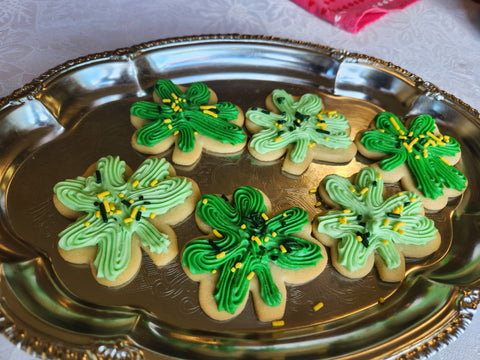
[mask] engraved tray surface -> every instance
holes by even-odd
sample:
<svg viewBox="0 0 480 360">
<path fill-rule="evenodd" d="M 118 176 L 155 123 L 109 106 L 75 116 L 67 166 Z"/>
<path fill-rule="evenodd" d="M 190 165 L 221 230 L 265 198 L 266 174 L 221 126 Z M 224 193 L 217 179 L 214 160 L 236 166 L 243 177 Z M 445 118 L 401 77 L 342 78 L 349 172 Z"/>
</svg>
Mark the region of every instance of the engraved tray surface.
<svg viewBox="0 0 480 360">
<path fill-rule="evenodd" d="M 478 112 L 460 100 L 395 65 L 367 56 L 313 44 L 258 36 L 213 35 L 155 41 L 73 60 L 58 66 L 0 101 L 0 265 L 0 330 L 13 342 L 39 357 L 78 359 L 152 359 L 175 358 L 199 359 L 232 358 L 286 359 L 421 358 L 430 355 L 453 340 L 469 322 L 479 302 L 480 275 L 479 200 L 478 185 L 480 134 Z M 169 78 L 180 85 L 202 80 L 217 92 L 220 100 L 233 102 L 245 111 L 252 106 L 263 106 L 265 97 L 275 88 L 282 88 L 294 94 L 313 92 L 322 96 L 326 110 L 338 110 L 350 120 L 353 135 L 367 126 L 378 111 L 390 110 L 400 117 L 428 113 L 435 118 L 441 131 L 458 139 L 462 147 L 463 170 L 469 179 L 469 186 L 463 197 L 452 201 L 440 213 L 428 214 L 442 233 L 442 246 L 429 258 L 407 262 L 407 275 L 404 281 L 392 284 L 380 281 L 374 269 L 365 279 L 351 280 L 340 276 L 330 264 L 318 278 L 304 285 L 289 286 L 284 326 L 278 329 L 257 320 L 250 299 L 244 312 L 232 321 L 220 322 L 208 318 L 198 306 L 198 285 L 184 274 L 177 258 L 165 267 L 158 268 L 145 256 L 138 276 L 124 287 L 111 289 L 98 285 L 91 275 L 89 267 L 69 264 L 60 257 L 56 248 L 58 233 L 71 222 L 56 211 L 52 202 L 52 189 L 56 182 L 81 175 L 89 165 L 105 155 L 118 155 L 134 169 L 146 158 L 131 148 L 130 138 L 134 130 L 129 121 L 129 106 L 138 99 L 151 99 L 151 88 L 157 78 Z M 312 220 L 317 212 L 315 194 L 308 193 L 326 175 L 334 172 L 347 177 L 372 162 L 359 156 L 347 164 L 314 163 L 302 176 L 294 177 L 281 174 L 281 160 L 270 164 L 258 164 L 245 152 L 226 158 L 203 154 L 200 163 L 190 168 L 176 166 L 177 173 L 195 179 L 203 193 L 231 193 L 237 186 L 250 185 L 261 189 L 270 197 L 276 210 L 299 205 L 308 211 Z M 188 241 L 201 234 L 192 216 L 175 228 L 180 249 Z M 315 313 L 311 308 L 320 301 L 326 305 Z M 171 160 L 171 151 L 161 155 Z"/>
</svg>

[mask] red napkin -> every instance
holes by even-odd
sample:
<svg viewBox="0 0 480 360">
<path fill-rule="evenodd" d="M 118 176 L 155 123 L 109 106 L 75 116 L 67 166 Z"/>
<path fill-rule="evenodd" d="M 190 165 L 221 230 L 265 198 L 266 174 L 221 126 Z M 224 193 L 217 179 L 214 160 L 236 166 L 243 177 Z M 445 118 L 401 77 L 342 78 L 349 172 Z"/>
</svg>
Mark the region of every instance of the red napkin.
<svg viewBox="0 0 480 360">
<path fill-rule="evenodd" d="M 352 33 L 357 33 L 367 25 L 375 21 L 390 12 L 402 9 L 419 0 L 328 0 L 291 0 L 295 3 L 321 18 Z"/>
</svg>

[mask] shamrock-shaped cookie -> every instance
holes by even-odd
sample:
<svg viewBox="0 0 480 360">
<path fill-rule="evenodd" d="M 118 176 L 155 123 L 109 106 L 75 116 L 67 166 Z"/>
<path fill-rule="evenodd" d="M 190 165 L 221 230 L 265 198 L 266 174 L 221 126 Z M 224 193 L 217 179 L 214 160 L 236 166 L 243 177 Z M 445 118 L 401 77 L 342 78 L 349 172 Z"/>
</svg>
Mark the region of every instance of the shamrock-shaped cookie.
<svg viewBox="0 0 480 360">
<path fill-rule="evenodd" d="M 57 183 L 54 188 L 54 203 L 60 214 L 76 220 L 59 234 L 58 248 L 61 255 L 67 261 L 78 264 L 89 263 L 96 280 L 101 284 L 107 286 L 123 285 L 135 276 L 141 264 L 141 248 L 147 253 L 156 265 L 164 265 L 174 258 L 178 252 L 176 235 L 169 225 L 176 224 L 185 219 L 194 209 L 199 197 L 199 189 L 195 182 L 183 177 L 176 177 L 173 167 L 163 159 L 153 157 L 145 160 L 134 173 L 126 164 L 117 157 L 108 156 L 101 158 L 87 170 L 83 176 Z"/>
<path fill-rule="evenodd" d="M 352 278 L 360 278 L 369 273 L 375 263 L 381 280 L 393 282 L 403 280 L 405 273 L 405 257 L 422 257 L 432 254 L 440 245 L 440 235 L 432 220 L 425 216 L 421 199 L 413 192 L 406 191 L 397 193 L 385 200 L 383 196 L 384 188 L 382 175 L 371 167 L 365 167 L 356 176 L 354 182 L 335 174 L 325 177 L 319 187 L 319 192 L 325 203 L 335 208 L 320 215 L 315 221 L 313 227 L 313 235 L 326 246 L 330 247 L 333 266 L 343 275 Z"/>
<path fill-rule="evenodd" d="M 440 134 L 433 118 L 429 115 L 424 114 L 415 117 L 404 125 L 395 115 L 389 112 L 382 112 L 376 116 L 373 129 L 359 133 L 356 139 L 357 146 L 360 153 L 369 158 L 381 161 L 374 165 L 384 176 L 384 181 L 390 183 L 401 182 L 404 189 L 415 192 L 422 197 L 422 201 L 426 209 L 433 210 L 440 210 L 446 206 L 449 197 L 456 197 L 462 194 L 467 186 L 467 178 L 454 166 L 461 158 L 460 145 L 453 137 Z"/>
<path fill-rule="evenodd" d="M 153 102 L 147 101 L 139 101 L 133 104 L 130 110 L 132 123 L 137 129 L 132 138 L 132 147 L 141 152 L 147 154 L 158 154 L 167 150 L 175 144 L 172 159 L 173 163 L 181 165 L 193 165 L 200 157 L 203 149 L 218 154 L 231 154 L 241 151 L 246 144 L 246 136 L 242 127 L 244 120 L 242 111 L 236 106 L 229 102 L 217 102 L 217 95 L 203 83 L 197 82 L 186 88 L 182 86 L 176 86 L 171 80 L 161 79 L 154 86 Z"/>
<path fill-rule="evenodd" d="M 286 154 L 282 170 L 293 175 L 300 175 L 308 168 L 312 160 L 316 160 L 341 163 L 350 161 L 356 155 L 356 147 L 352 142 L 349 135 L 350 129 L 347 119 L 341 114 L 334 111 L 323 111 L 322 99 L 314 94 L 305 94 L 300 97 L 290 95 L 287 91 L 276 89 L 266 99 L 266 110 L 258 108 L 251 108 L 246 113 L 246 126 L 249 131 L 254 134 L 248 145 L 249 150 L 252 156 L 261 161 L 271 161 L 279 159 Z"/>
<path fill-rule="evenodd" d="M 181 257 L 185 272 L 191 279 L 200 282 L 199 293 L 200 305 L 207 315 L 218 320 L 226 320 L 238 315 L 244 309 L 251 291 L 257 316 L 262 321 L 273 321 L 281 318 L 284 314 L 286 302 L 286 292 L 285 283 L 299 284 L 313 279 L 323 271 L 327 261 L 325 249 L 311 237 L 311 226 L 306 212 L 298 207 L 293 207 L 275 215 L 270 214 L 271 203 L 261 191 L 251 187 L 245 186 L 237 188 L 231 197 L 204 194 L 196 209 L 196 219 L 201 230 L 212 235 L 195 239 L 186 244 Z"/>
</svg>

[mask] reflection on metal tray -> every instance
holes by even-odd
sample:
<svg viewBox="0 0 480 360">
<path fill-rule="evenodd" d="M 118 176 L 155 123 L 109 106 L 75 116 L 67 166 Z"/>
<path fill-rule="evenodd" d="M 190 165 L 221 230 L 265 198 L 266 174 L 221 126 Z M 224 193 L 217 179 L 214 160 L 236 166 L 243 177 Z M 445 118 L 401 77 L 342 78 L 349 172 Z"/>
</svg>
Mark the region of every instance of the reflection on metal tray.
<svg viewBox="0 0 480 360">
<path fill-rule="evenodd" d="M 316 45 L 271 38 L 229 35 L 163 40 L 77 59 L 57 67 L 0 102 L 0 140 L 1 256 L 0 303 L 3 314 L 2 330 L 9 339 L 36 354 L 44 357 L 139 359 L 188 358 L 344 358 L 381 357 L 402 358 L 427 356 L 448 343 L 468 323 L 479 300 L 480 274 L 478 225 L 480 168 L 477 157 L 480 135 L 478 111 L 394 65 L 369 57 Z M 305 285 L 289 287 L 284 328 L 274 328 L 257 320 L 250 299 L 243 314 L 228 322 L 218 322 L 207 317 L 198 306 L 198 284 L 188 279 L 177 260 L 159 269 L 145 255 L 139 275 L 125 287 L 111 289 L 98 285 L 92 277 L 88 266 L 73 265 L 64 261 L 56 250 L 58 234 L 70 222 L 55 211 L 52 201 L 52 188 L 56 182 L 82 174 L 89 165 L 104 155 L 118 155 L 134 169 L 145 157 L 131 149 L 130 142 L 133 129 L 129 122 L 129 107 L 135 101 L 152 97 L 149 91 L 157 78 L 169 78 L 180 85 L 202 80 L 216 91 L 220 100 L 230 101 L 245 109 L 263 105 L 264 99 L 275 87 L 294 93 L 315 92 L 323 98 L 326 110 L 337 109 L 350 120 L 353 136 L 370 122 L 376 113 L 384 109 L 403 116 L 425 113 L 432 115 L 443 133 L 453 136 L 462 143 L 464 169 L 470 181 L 464 198 L 454 200 L 441 212 L 428 215 L 442 232 L 442 245 L 436 253 L 425 259 L 407 262 L 407 277 L 400 283 L 382 283 L 374 270 L 362 280 L 350 280 L 339 275 L 330 264 L 318 278 Z M 307 209 L 312 220 L 318 211 L 315 207 L 315 196 L 308 192 L 328 173 L 351 175 L 370 162 L 360 156 L 347 164 L 337 165 L 314 163 L 301 177 L 283 176 L 280 162 L 267 165 L 257 163 L 245 151 L 237 156 L 223 158 L 203 153 L 200 163 L 191 168 L 176 167 L 178 174 L 193 178 L 204 193 L 230 193 L 239 185 L 251 185 L 265 191 L 277 209 L 297 205 Z M 200 233 L 192 216 L 176 228 L 180 247 Z M 325 305 L 321 311 L 313 312 L 311 307 L 321 300 Z M 171 152 L 162 155 L 171 160 Z"/>
</svg>

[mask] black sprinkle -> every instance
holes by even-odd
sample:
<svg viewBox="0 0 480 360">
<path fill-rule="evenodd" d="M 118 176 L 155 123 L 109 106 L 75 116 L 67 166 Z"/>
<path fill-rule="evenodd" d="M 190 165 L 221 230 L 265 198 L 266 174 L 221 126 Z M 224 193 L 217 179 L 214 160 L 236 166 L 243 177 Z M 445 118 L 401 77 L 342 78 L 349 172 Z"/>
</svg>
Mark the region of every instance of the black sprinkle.
<svg viewBox="0 0 480 360">
<path fill-rule="evenodd" d="M 404 207 L 406 207 L 410 205 L 412 203 L 410 202 L 405 202 L 404 205 Z"/>
<path fill-rule="evenodd" d="M 98 170 L 96 170 L 96 181 L 99 185 L 100 184 L 102 180 L 100 171 Z"/>
<path fill-rule="evenodd" d="M 285 99 L 285 97 L 279 97 L 276 99 L 279 104 L 281 104 Z"/>
<path fill-rule="evenodd" d="M 132 206 L 131 205 L 130 202 L 126 200 L 122 200 L 121 202 L 128 207 Z"/>
<path fill-rule="evenodd" d="M 281 130 L 279 131 L 278 132 L 278 136 L 280 136 L 284 134 L 286 132 L 282 130 Z"/>
<path fill-rule="evenodd" d="M 144 196 L 142 195 L 140 196 L 139 197 L 140 202 L 141 201 L 144 200 Z"/>
<path fill-rule="evenodd" d="M 402 216 L 399 214 L 397 214 L 389 212 L 390 213 L 385 214 L 388 216 L 394 218 L 399 218 Z"/>
<path fill-rule="evenodd" d="M 359 231 L 357 231 L 356 234 L 358 236 L 362 236 L 363 234 Z"/>
<path fill-rule="evenodd" d="M 366 223 L 364 222 L 360 222 L 359 225 L 363 227 L 367 226 L 366 225 Z"/>
<path fill-rule="evenodd" d="M 283 124 L 287 121 L 282 119 L 280 120 L 278 120 L 277 123 L 279 124 Z"/>
<path fill-rule="evenodd" d="M 363 219 L 363 217 L 361 214 L 357 216 L 357 220 L 359 221 Z"/>
<path fill-rule="evenodd" d="M 140 220 L 142 216 L 142 212 L 140 211 L 138 211 L 136 215 L 135 220 L 138 221 Z"/>
<path fill-rule="evenodd" d="M 374 186 L 377 186 L 377 181 L 375 181 L 371 184 Z"/>
<path fill-rule="evenodd" d="M 104 222 L 108 222 L 108 218 L 105 207 L 103 203 L 98 204 L 100 205 L 100 211 L 102 218 Z"/>
<path fill-rule="evenodd" d="M 95 201 L 94 204 L 94 206 L 99 206 L 99 202 L 97 201 Z"/>
<path fill-rule="evenodd" d="M 273 262 L 274 261 L 278 260 L 278 256 L 276 255 L 271 255 L 270 258 Z"/>
<path fill-rule="evenodd" d="M 259 109 L 257 107 L 253 107 L 249 110 L 255 111 Z"/>
<path fill-rule="evenodd" d="M 162 113 L 163 111 L 162 106 L 160 105 L 158 105 L 157 108 L 158 113 Z"/>
<path fill-rule="evenodd" d="M 399 149 L 403 146 L 399 143 L 398 143 L 394 146 L 398 149 Z"/>
<path fill-rule="evenodd" d="M 152 203 L 149 201 L 144 201 L 143 204 L 145 205 L 149 205 Z"/>
<path fill-rule="evenodd" d="M 214 249 L 219 252 L 221 250 L 219 246 L 212 240 L 214 239 L 208 239 L 208 242 L 210 246 Z"/>
<path fill-rule="evenodd" d="M 261 112 L 268 115 L 269 113 L 270 115 L 270 111 L 266 110 L 262 110 Z"/>
<path fill-rule="evenodd" d="M 289 131 L 292 131 L 296 128 L 294 126 L 290 126 L 289 129 Z"/>
<path fill-rule="evenodd" d="M 369 241 L 367 239 L 363 238 L 362 239 L 362 244 L 367 248 L 369 245 Z"/>
<path fill-rule="evenodd" d="M 297 111 L 295 114 L 295 116 L 296 118 L 301 120 L 302 121 L 309 118 L 311 116 L 302 114 L 301 113 Z"/>
<path fill-rule="evenodd" d="M 321 129 L 316 129 L 316 133 L 317 132 L 325 134 L 330 134 L 330 131 Z"/>
</svg>

